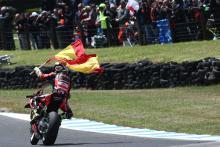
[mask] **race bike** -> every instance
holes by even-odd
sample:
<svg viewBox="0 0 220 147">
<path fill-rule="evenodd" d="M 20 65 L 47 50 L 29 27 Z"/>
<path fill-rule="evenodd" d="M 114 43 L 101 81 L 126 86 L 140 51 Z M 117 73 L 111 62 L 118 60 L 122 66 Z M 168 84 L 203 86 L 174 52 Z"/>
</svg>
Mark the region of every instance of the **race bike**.
<svg viewBox="0 0 220 147">
<path fill-rule="evenodd" d="M 51 99 L 50 94 L 43 94 L 44 89 L 42 88 L 32 95 L 27 96 L 25 97 L 29 99 L 28 103 L 25 106 L 25 108 L 30 108 L 30 120 L 31 118 L 30 125 L 30 133 L 31 139 L 30 137 L 30 142 L 33 146 L 37 144 L 39 140 L 42 140 L 43 144 L 46 145 L 52 145 L 55 143 L 58 133 L 61 122 L 65 117 L 65 113 L 63 113 L 59 114 L 58 112 L 60 105 L 61 99 Z M 49 108 L 54 108 L 52 109 L 47 109 Z"/>
</svg>

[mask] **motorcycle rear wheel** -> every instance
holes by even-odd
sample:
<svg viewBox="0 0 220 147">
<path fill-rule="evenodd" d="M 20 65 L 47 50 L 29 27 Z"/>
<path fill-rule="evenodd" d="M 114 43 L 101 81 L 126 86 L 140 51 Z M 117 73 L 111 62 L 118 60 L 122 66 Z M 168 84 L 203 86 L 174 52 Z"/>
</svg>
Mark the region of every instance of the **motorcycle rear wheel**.
<svg viewBox="0 0 220 147">
<path fill-rule="evenodd" d="M 49 112 L 48 116 L 49 120 L 49 127 L 47 133 L 43 134 L 43 136 L 42 141 L 44 145 L 53 145 L 55 143 L 58 133 L 60 125 L 60 121 L 61 121 L 59 116 L 57 112 L 51 111 L 53 112 Z"/>
</svg>

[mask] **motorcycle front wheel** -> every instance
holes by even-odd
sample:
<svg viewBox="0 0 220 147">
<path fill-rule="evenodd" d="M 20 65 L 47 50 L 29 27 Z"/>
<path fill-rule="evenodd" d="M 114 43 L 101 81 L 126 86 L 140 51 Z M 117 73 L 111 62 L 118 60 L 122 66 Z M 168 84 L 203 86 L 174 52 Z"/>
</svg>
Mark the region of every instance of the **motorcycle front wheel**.
<svg viewBox="0 0 220 147">
<path fill-rule="evenodd" d="M 60 121 L 61 121 L 59 116 L 57 112 L 51 111 L 53 112 L 49 112 L 48 117 L 49 123 L 48 121 L 49 127 L 46 133 L 44 134 L 43 135 L 42 141 L 44 145 L 52 145 L 54 144 L 57 137 L 60 125 Z"/>
<path fill-rule="evenodd" d="M 36 145 L 38 143 L 39 139 L 39 138 L 35 132 L 34 132 L 32 128 L 30 128 L 30 136 L 31 134 L 30 142 L 32 145 Z"/>
</svg>

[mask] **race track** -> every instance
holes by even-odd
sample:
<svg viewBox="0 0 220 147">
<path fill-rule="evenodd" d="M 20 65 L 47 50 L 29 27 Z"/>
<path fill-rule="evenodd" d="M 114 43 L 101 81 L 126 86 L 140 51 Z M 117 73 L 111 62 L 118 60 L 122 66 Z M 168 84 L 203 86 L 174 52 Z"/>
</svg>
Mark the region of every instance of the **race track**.
<svg viewBox="0 0 220 147">
<path fill-rule="evenodd" d="M 207 143 L 208 142 L 190 141 L 172 140 L 145 138 L 132 137 L 119 135 L 112 135 L 95 133 L 89 132 L 70 130 L 61 128 L 54 146 L 65 147 L 69 146 L 80 147 L 169 147 L 176 146 L 174 147 L 189 145 L 196 145 L 196 144 L 201 146 L 203 143 Z M 21 119 L 10 118 L 6 116 L 0 116 L 0 147 L 28 147 L 32 146 L 29 142 L 29 122 L 27 121 L 19 120 Z M 36 146 L 42 146 L 42 142 L 38 142 L 40 143 Z"/>
</svg>

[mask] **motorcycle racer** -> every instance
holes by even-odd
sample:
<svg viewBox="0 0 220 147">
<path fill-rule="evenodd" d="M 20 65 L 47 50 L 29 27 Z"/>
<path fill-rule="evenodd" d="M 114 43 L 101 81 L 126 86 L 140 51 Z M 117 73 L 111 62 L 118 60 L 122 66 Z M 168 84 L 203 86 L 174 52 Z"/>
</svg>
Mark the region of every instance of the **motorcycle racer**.
<svg viewBox="0 0 220 147">
<path fill-rule="evenodd" d="M 51 79 L 53 82 L 52 87 L 52 93 L 47 95 L 47 99 L 51 101 L 51 105 L 48 106 L 47 111 L 49 112 L 52 110 L 58 110 L 59 107 L 65 114 L 65 118 L 70 119 L 73 115 L 73 113 L 68 103 L 68 100 L 70 97 L 71 81 L 69 76 L 68 69 L 66 69 L 64 65 L 58 62 L 56 62 L 54 67 L 54 71 L 48 74 L 44 74 L 40 69 L 41 68 L 36 67 L 35 66 L 34 71 L 38 77 L 42 80 Z"/>
</svg>

